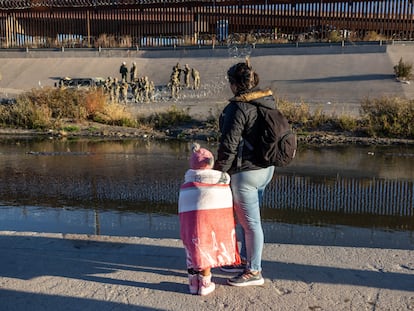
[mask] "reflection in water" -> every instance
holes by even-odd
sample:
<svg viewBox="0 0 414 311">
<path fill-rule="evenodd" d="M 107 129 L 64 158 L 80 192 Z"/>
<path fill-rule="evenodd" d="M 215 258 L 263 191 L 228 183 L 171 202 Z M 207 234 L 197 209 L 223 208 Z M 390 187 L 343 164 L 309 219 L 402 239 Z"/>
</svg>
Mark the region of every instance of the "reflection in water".
<svg viewBox="0 0 414 311">
<path fill-rule="evenodd" d="M 0 141 L 0 203 L 6 206 L 54 206 L 69 212 L 73 209 L 64 206 L 78 206 L 94 212 L 87 219 L 93 219 L 95 233 L 102 234 L 102 215 L 108 210 L 152 215 L 162 213 L 175 215 L 179 188 L 188 165 L 189 142 L 161 142 L 134 140 L 113 141 L 105 140 L 65 140 L 5 139 Z M 264 215 L 271 215 L 268 220 L 283 221 L 289 223 L 307 223 L 305 218 L 319 224 L 326 223 L 344 224 L 344 219 L 352 225 L 348 215 L 359 215 L 353 224 L 360 226 L 375 225 L 374 219 L 387 216 L 388 222 L 381 218 L 381 226 L 412 230 L 412 226 L 406 226 L 414 218 L 414 172 L 413 167 L 414 147 L 361 147 L 349 146 L 341 148 L 312 148 L 300 150 L 293 164 L 286 168 L 278 168 L 274 178 L 266 193 Z M 216 152 L 216 145 L 207 145 L 212 151 Z"/>
<path fill-rule="evenodd" d="M 320 178 L 305 176 L 276 175 L 266 190 L 264 197 L 264 208 L 298 211 L 340 212 L 346 214 L 363 214 L 413 217 L 414 182 L 406 180 L 395 180 L 351 178 L 338 176 L 334 178 L 324 178 L 322 183 Z M 69 176 L 51 177 L 29 174 L 22 183 L 20 178 L 14 180 L 8 177 L 8 183 L 2 185 L 2 195 L 3 201 L 13 201 L 18 197 L 20 201 L 44 203 L 48 204 L 52 201 L 64 203 L 66 201 L 97 205 L 102 205 L 106 202 L 111 202 L 121 205 L 137 202 L 172 204 L 178 204 L 178 192 L 181 182 L 178 176 L 169 178 L 165 176 L 158 180 L 142 177 L 135 177 L 131 180 L 121 180 L 103 176 L 84 176 L 80 179 Z"/>
<path fill-rule="evenodd" d="M 134 236 L 154 238 L 172 238 L 179 239 L 179 223 L 177 214 L 169 213 L 109 210 L 96 210 L 81 208 L 50 208 L 30 206 L 16 206 L 12 207 L 0 206 L 0 218 L 1 230 L 24 231 L 61 233 L 94 234 L 116 236 Z M 355 217 L 347 217 L 343 223 L 344 215 L 331 215 L 332 219 L 327 219 L 326 213 L 311 213 L 293 212 L 288 216 L 275 209 L 264 211 L 263 229 L 266 243 L 275 243 L 311 245 L 330 245 L 360 247 L 377 247 L 395 249 L 414 249 L 414 233 L 413 222 L 409 223 L 406 219 L 395 219 L 396 224 L 402 220 L 407 225 L 398 230 L 389 230 L 389 217 L 382 223 L 380 218 L 374 221 L 374 225 L 367 226 L 366 222 L 359 218 L 355 223 Z M 362 227 L 355 231 L 355 225 Z M 323 225 L 327 220 L 330 226 Z"/>
<path fill-rule="evenodd" d="M 414 200 L 414 185 L 413 181 L 403 180 L 398 180 L 354 178 L 343 177 L 338 175 L 336 178 L 317 178 L 294 176 L 279 176 L 275 177 L 273 181 L 268 187 L 264 203 L 268 207 L 276 207 L 291 210 L 337 212 L 341 212 L 345 214 L 364 214 L 383 215 L 406 216 L 414 216 L 413 204 Z"/>
</svg>

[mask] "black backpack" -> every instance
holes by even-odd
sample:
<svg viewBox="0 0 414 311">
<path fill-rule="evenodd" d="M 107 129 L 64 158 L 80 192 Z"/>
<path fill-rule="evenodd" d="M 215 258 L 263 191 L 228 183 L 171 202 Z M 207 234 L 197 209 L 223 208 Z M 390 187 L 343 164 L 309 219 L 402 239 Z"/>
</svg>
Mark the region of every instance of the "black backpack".
<svg viewBox="0 0 414 311">
<path fill-rule="evenodd" d="M 277 109 L 266 108 L 266 107 L 256 104 L 258 113 L 258 130 L 259 136 L 252 145 L 254 151 L 259 162 L 267 166 L 273 165 L 279 167 L 287 166 L 295 157 L 297 149 L 297 136 L 293 131 L 286 117 Z"/>
</svg>

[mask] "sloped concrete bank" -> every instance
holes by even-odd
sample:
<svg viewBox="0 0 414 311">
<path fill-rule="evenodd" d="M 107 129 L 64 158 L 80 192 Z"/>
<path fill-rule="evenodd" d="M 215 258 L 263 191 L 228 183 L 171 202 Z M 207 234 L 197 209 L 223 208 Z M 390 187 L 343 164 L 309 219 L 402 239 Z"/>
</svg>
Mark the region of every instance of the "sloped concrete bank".
<svg viewBox="0 0 414 311">
<path fill-rule="evenodd" d="M 148 76 L 157 86 L 164 86 L 168 84 L 172 68 L 176 63 L 187 64 L 198 69 L 201 74 L 202 87 L 199 92 L 183 92 L 183 96 L 177 100 L 164 100 L 149 104 L 129 103 L 126 108 L 135 114 L 146 115 L 166 110 L 173 106 L 184 109 L 194 118 L 203 120 L 212 115 L 218 115 L 232 95 L 225 77 L 227 68 L 236 62 L 245 61 L 241 54 L 239 57 L 230 56 L 228 48 L 221 47 L 214 49 L 185 48 L 172 50 L 155 49 L 149 50 L 36 50 L 0 50 L 0 72 L 2 76 L 0 83 L 0 97 L 11 98 L 29 89 L 55 85 L 59 77 L 119 77 L 119 66 L 124 60 L 130 65 L 136 61 L 140 76 Z M 361 100 L 368 97 L 397 96 L 407 98 L 414 98 L 414 84 L 404 84 L 396 81 L 393 72 L 393 66 L 402 58 L 408 62 L 414 62 L 414 47 L 407 44 L 389 45 L 371 45 L 363 46 L 324 46 L 276 48 L 272 47 L 257 47 L 251 50 L 251 58 L 253 66 L 260 75 L 261 87 L 270 88 L 277 97 L 296 102 L 306 102 L 314 109 L 322 109 L 329 114 L 340 115 L 344 114 L 359 115 Z M 187 128 L 172 129 L 167 133 L 143 133 L 135 130 L 101 126 L 94 135 L 114 137 L 182 137 L 192 139 L 205 139 L 211 135 L 210 130 Z M 344 143 L 373 144 L 411 144 L 406 140 L 355 138 L 342 134 L 313 133 L 300 138 L 303 142 L 322 145 Z M 78 135 L 91 134 L 91 131 L 81 131 Z M 60 135 L 63 133 L 47 133 L 53 135 Z"/>
<path fill-rule="evenodd" d="M 254 67 L 261 77 L 261 86 L 271 88 L 277 96 L 299 102 L 306 102 L 336 113 L 349 112 L 358 112 L 359 102 L 366 97 L 380 97 L 386 95 L 400 96 L 410 98 L 414 98 L 414 85 L 396 83 L 393 73 L 393 66 L 402 58 L 408 62 L 414 62 L 414 50 L 412 46 L 399 44 L 383 46 L 379 45 L 357 46 L 323 46 L 291 48 L 263 48 L 259 46 L 251 50 L 250 56 Z M 229 66 L 244 59 L 244 54 L 233 58 L 227 49 L 222 47 L 214 49 L 205 49 L 147 50 L 146 51 L 122 50 L 97 52 L 97 50 L 65 50 L 19 51 L 0 50 L 0 72 L 2 76 L 0 83 L 0 93 L 4 96 L 12 96 L 28 89 L 49 86 L 53 86 L 59 77 L 119 77 L 119 67 L 124 60 L 130 67 L 133 61 L 137 63 L 140 76 L 147 76 L 157 85 L 166 85 L 169 80 L 172 68 L 178 61 L 183 67 L 186 63 L 200 71 L 202 86 L 211 92 L 198 96 L 205 102 L 215 104 L 226 100 L 230 95 L 225 78 L 226 71 Z"/>
</svg>

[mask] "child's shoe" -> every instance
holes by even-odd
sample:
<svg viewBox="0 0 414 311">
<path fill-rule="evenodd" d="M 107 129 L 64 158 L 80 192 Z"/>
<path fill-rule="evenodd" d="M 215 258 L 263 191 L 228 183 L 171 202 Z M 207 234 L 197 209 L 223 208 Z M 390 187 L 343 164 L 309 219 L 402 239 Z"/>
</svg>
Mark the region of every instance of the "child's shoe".
<svg viewBox="0 0 414 311">
<path fill-rule="evenodd" d="M 198 294 L 202 296 L 203 296 L 207 295 L 211 293 L 215 290 L 215 283 L 211 282 L 211 278 L 212 276 L 211 274 L 207 276 L 205 276 L 199 275 L 198 277 L 199 285 Z"/>
<path fill-rule="evenodd" d="M 198 294 L 199 290 L 199 275 L 197 274 L 188 274 L 189 286 L 189 292 L 192 294 Z"/>
</svg>

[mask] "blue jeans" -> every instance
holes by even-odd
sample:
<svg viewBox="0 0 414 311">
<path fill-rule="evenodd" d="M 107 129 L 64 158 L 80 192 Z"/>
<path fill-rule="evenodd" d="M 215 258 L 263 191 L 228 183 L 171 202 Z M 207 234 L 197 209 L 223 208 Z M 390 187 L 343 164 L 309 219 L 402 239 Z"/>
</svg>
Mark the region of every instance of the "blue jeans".
<svg viewBox="0 0 414 311">
<path fill-rule="evenodd" d="M 261 271 L 261 261 L 264 242 L 264 236 L 261 221 L 260 206 L 265 188 L 272 178 L 274 171 L 274 166 L 262 169 L 240 172 L 236 173 L 231 176 L 231 187 L 233 195 L 234 208 L 237 219 L 242 228 L 242 233 L 238 240 L 241 242 L 240 256 L 247 260 L 247 269 L 254 271 Z"/>
</svg>

